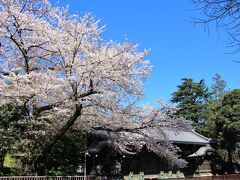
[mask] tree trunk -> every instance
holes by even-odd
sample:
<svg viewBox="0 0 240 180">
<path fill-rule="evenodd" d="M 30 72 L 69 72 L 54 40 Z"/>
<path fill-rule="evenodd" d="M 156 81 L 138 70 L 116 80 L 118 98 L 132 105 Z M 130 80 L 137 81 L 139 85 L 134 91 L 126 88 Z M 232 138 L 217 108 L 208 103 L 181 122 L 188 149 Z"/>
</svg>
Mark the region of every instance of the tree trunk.
<svg viewBox="0 0 240 180">
<path fill-rule="evenodd" d="M 232 162 L 232 153 L 230 149 L 228 148 L 227 152 L 228 150 L 228 160 L 231 164 Z"/>
<path fill-rule="evenodd" d="M 230 172 L 228 173 L 233 173 L 234 171 L 232 157 L 232 152 L 230 148 L 227 149 L 228 153 L 228 158 L 229 166 L 229 170 Z"/>
<path fill-rule="evenodd" d="M 69 119 L 65 125 L 57 132 L 43 148 L 42 152 L 37 158 L 35 162 L 35 168 L 39 176 L 40 175 L 44 175 L 44 166 L 43 162 L 45 158 L 45 154 L 47 154 L 58 140 L 70 129 L 75 122 L 79 116 L 81 116 L 82 105 L 76 105 L 76 108 L 74 113 Z"/>
<path fill-rule="evenodd" d="M 3 169 L 4 159 L 4 155 L 1 154 L 0 157 L 0 175 L 3 175 Z"/>
</svg>

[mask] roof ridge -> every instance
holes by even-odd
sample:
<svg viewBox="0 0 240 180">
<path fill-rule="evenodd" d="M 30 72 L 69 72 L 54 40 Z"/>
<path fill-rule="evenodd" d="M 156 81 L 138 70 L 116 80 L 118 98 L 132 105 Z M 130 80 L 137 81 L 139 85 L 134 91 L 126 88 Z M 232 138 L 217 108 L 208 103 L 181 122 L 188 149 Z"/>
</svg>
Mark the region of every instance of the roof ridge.
<svg viewBox="0 0 240 180">
<path fill-rule="evenodd" d="M 193 129 L 190 131 L 192 132 L 200 137 L 205 139 L 209 141 L 213 139 L 206 137 L 203 135 L 198 133 Z"/>
</svg>

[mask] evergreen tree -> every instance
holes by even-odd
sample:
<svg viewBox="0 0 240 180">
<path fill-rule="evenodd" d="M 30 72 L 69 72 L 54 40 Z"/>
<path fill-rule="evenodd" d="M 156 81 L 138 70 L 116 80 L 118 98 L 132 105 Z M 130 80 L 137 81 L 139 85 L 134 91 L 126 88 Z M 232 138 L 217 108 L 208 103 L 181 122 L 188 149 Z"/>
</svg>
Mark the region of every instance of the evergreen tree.
<svg viewBox="0 0 240 180">
<path fill-rule="evenodd" d="M 212 96 L 213 100 L 220 101 L 221 97 L 227 92 L 226 89 L 227 85 L 226 81 L 223 80 L 221 76 L 221 74 L 220 76 L 217 72 L 213 78 L 212 77 L 213 81 L 213 85 L 212 83 L 211 88 Z"/>
<path fill-rule="evenodd" d="M 16 176 L 16 169 L 9 169 L 5 167 L 4 166 L 5 158 L 8 154 L 15 153 L 16 153 L 16 147 L 19 142 L 20 138 L 21 135 L 24 130 L 25 127 L 20 124 L 18 120 L 24 113 L 22 107 L 16 107 L 11 104 L 6 104 L 1 106 L 0 107 L 0 174 L 4 175 L 13 173 L 14 172 Z M 11 164 L 12 167 L 16 165 Z"/>
<path fill-rule="evenodd" d="M 21 163 L 21 159 L 27 159 L 28 157 L 20 147 L 20 141 L 26 140 L 24 134 L 27 129 L 25 124 L 23 124 L 19 121 L 20 117 L 24 115 L 24 107 L 16 107 L 11 104 L 6 104 L 1 106 L 0 107 L 0 175 L 18 175 L 23 169 L 23 163 Z M 76 175 L 79 164 L 83 158 L 84 144 L 84 138 L 81 132 L 68 132 L 59 140 L 58 140 L 51 150 L 46 155 L 44 158 L 44 161 L 42 165 L 44 168 L 44 175 Z M 40 131 L 42 129 L 35 129 Z"/>
<path fill-rule="evenodd" d="M 185 119 L 193 121 L 195 124 L 199 123 L 203 123 L 205 119 L 205 116 L 206 104 L 210 95 L 209 91 L 206 85 L 204 80 L 200 80 L 199 82 L 194 82 L 193 79 L 189 78 L 183 78 L 182 80 L 182 84 L 178 85 L 178 90 L 172 94 L 172 98 L 170 102 L 177 103 L 177 108 L 179 108 L 180 109 L 176 112 L 176 116 L 185 118 Z"/>
<path fill-rule="evenodd" d="M 48 152 L 44 158 L 43 164 L 44 172 L 45 175 L 62 176 L 76 175 L 80 173 L 78 173 L 79 164 L 83 162 L 84 156 L 85 137 L 83 136 L 82 132 L 77 132 L 72 131 L 68 132 L 59 140 L 56 143 L 53 147 L 50 152 Z"/>
<path fill-rule="evenodd" d="M 215 122 L 218 115 L 218 110 L 217 110 L 221 103 L 223 97 L 227 92 L 226 88 L 227 86 L 227 82 L 222 79 L 221 74 L 220 76 L 217 72 L 212 79 L 213 81 L 213 82 L 210 88 L 211 98 L 209 98 L 207 105 L 206 117 L 205 126 L 201 129 L 201 133 L 206 136 L 211 138 L 216 139 L 217 137 L 216 126 Z"/>
<path fill-rule="evenodd" d="M 231 91 L 225 95 L 224 96 L 220 105 L 217 110 L 217 116 L 215 121 L 216 127 L 217 136 L 220 141 L 221 139 L 221 142 L 222 148 L 226 149 L 228 153 L 228 160 L 231 164 L 233 162 L 233 158 L 232 156 L 238 142 L 240 142 L 240 89 L 236 89 Z"/>
</svg>

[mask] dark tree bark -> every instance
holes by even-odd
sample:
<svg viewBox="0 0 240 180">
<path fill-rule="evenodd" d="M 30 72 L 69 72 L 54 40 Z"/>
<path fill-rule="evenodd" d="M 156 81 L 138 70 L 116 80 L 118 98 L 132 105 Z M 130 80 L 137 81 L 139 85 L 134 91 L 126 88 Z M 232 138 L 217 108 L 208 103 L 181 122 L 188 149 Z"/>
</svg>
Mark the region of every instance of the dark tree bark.
<svg viewBox="0 0 240 180">
<path fill-rule="evenodd" d="M 57 141 L 71 128 L 79 116 L 81 116 L 82 105 L 76 105 L 74 114 L 73 114 L 67 122 L 46 144 L 41 153 L 36 159 L 34 164 L 35 168 L 35 169 L 38 173 L 38 175 L 44 175 L 44 168 L 43 163 L 46 153 L 48 153 L 52 148 Z"/>
</svg>

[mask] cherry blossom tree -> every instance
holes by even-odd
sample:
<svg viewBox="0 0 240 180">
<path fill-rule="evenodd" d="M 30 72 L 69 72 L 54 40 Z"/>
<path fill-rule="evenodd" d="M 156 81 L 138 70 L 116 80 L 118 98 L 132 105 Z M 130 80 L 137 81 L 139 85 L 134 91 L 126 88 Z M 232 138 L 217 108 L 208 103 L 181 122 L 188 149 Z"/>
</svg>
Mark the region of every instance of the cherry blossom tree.
<svg viewBox="0 0 240 180">
<path fill-rule="evenodd" d="M 168 158 L 171 163 L 181 166 L 186 165 L 183 160 L 178 159 L 176 148 L 165 138 L 160 143 L 153 137 L 149 128 L 153 128 L 164 138 L 163 128 L 170 128 L 174 129 L 185 128 L 185 123 L 181 120 L 170 118 L 166 112 L 172 109 L 163 104 L 160 109 L 133 105 L 136 101 L 143 97 L 143 87 L 144 79 L 148 77 L 151 71 L 151 65 L 145 58 L 147 51 L 139 51 L 137 45 L 130 44 L 126 41 L 122 43 L 111 41 L 104 41 L 101 37 L 104 27 L 99 27 L 99 23 L 89 13 L 82 17 L 75 15 L 69 15 L 68 8 L 52 7 L 47 0 L 0 0 L 0 104 L 11 104 L 25 109 L 25 115 L 20 124 L 25 125 L 26 130 L 20 143 L 23 154 L 27 157 L 23 161 L 26 166 L 24 174 L 30 174 L 36 168 L 41 165 L 41 158 L 48 152 L 58 139 L 71 128 L 75 128 L 83 132 L 90 131 L 107 131 L 114 147 L 120 151 L 131 153 L 137 152 L 145 145 L 157 154 Z"/>
</svg>

